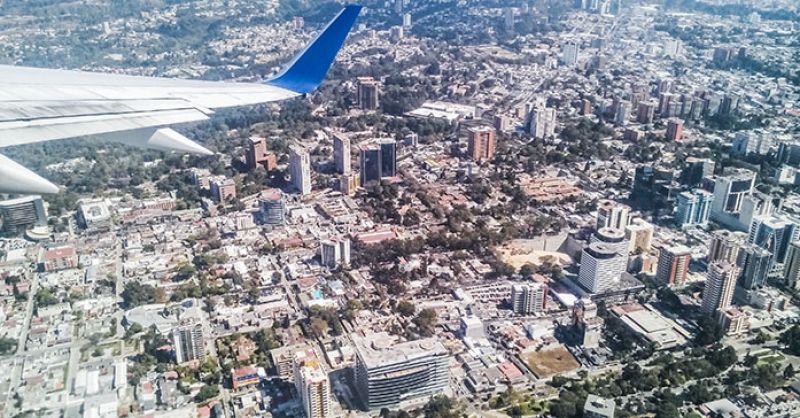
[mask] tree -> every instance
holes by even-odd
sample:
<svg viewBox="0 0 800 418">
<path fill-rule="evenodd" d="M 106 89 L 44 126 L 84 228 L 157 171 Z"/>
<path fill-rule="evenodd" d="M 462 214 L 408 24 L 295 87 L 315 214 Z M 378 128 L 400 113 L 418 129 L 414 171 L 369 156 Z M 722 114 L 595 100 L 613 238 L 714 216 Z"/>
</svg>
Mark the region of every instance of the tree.
<svg viewBox="0 0 800 418">
<path fill-rule="evenodd" d="M 532 275 L 533 275 L 536 270 L 536 268 L 533 264 L 529 263 L 525 263 L 520 269 L 518 273 L 524 277 L 528 277 Z"/>
<path fill-rule="evenodd" d="M 709 315 L 705 315 L 699 320 L 698 325 L 699 330 L 695 338 L 695 343 L 702 346 L 714 344 L 720 341 L 724 335 L 724 331 L 720 324 Z"/>
<path fill-rule="evenodd" d="M 438 395 L 430 399 L 423 409 L 424 413 L 424 418 L 457 418 L 461 416 L 461 412 L 459 406 L 455 401 L 444 395 Z"/>
<path fill-rule="evenodd" d="M 414 324 L 419 328 L 421 334 L 428 336 L 433 335 L 433 330 L 438 320 L 438 316 L 435 310 L 430 308 L 426 308 L 421 310 L 413 320 Z"/>
<path fill-rule="evenodd" d="M 411 302 L 407 300 L 402 300 L 397 303 L 395 310 L 400 314 L 408 317 L 413 315 L 416 311 L 416 306 Z"/>
<path fill-rule="evenodd" d="M 125 332 L 124 337 L 125 340 L 129 339 L 133 336 L 143 331 L 143 329 L 142 325 L 136 322 L 133 322 L 128 328 Z"/>
<path fill-rule="evenodd" d="M 321 338 L 325 336 L 329 327 L 328 323 L 324 318 L 316 317 L 311 320 L 310 326 L 315 335 L 319 338 Z"/>
<path fill-rule="evenodd" d="M 791 327 L 791 328 L 784 332 L 780 335 L 779 342 L 785 346 L 785 351 L 791 354 L 796 356 L 800 355 L 800 325 L 796 324 Z"/>
<path fill-rule="evenodd" d="M 557 418 L 571 418 L 575 417 L 577 413 L 577 409 L 576 405 L 572 402 L 562 400 L 558 400 L 550 404 L 550 414 Z"/>
<path fill-rule="evenodd" d="M 153 286 L 133 281 L 127 282 L 121 295 L 125 306 L 129 309 L 138 306 L 155 302 L 156 298 L 156 290 Z"/>
<path fill-rule="evenodd" d="M 694 403 L 692 404 L 699 405 L 708 402 L 714 399 L 714 395 L 709 391 L 707 385 L 702 383 L 696 383 L 688 388 L 684 395 L 688 401 Z"/>
<path fill-rule="evenodd" d="M 35 296 L 37 307 L 45 307 L 49 306 L 54 305 L 60 302 L 60 299 L 55 296 L 49 289 L 40 289 Z"/>
<path fill-rule="evenodd" d="M 204 385 L 200 390 L 195 396 L 195 402 L 200 403 L 204 402 L 219 395 L 219 387 L 216 385 Z"/>
<path fill-rule="evenodd" d="M 11 338 L 5 337 L 0 337 L 0 354 L 4 354 L 3 355 L 11 353 L 16 350 L 18 344 L 17 340 Z"/>
<path fill-rule="evenodd" d="M 784 378 L 788 380 L 788 379 L 792 379 L 795 376 L 796 372 L 793 365 L 791 364 L 790 364 L 784 369 L 783 374 Z"/>
</svg>

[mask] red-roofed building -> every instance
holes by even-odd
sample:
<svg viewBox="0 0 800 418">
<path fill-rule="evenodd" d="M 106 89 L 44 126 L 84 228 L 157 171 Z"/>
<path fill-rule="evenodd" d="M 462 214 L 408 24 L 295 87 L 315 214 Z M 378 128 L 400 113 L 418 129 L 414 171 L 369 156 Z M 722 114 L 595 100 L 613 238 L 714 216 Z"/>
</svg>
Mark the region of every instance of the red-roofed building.
<svg viewBox="0 0 800 418">
<path fill-rule="evenodd" d="M 498 368 L 503 374 L 506 380 L 510 383 L 514 383 L 524 379 L 524 375 L 511 361 L 508 361 L 498 364 Z"/>
<path fill-rule="evenodd" d="M 67 269 L 76 268 L 78 267 L 78 257 L 74 247 L 68 246 L 62 246 L 43 250 L 40 259 L 40 267 L 43 271 L 48 272 Z"/>
<path fill-rule="evenodd" d="M 211 415 L 211 409 L 207 406 L 202 406 L 197 408 L 197 418 L 209 418 Z"/>
<path fill-rule="evenodd" d="M 231 372 L 232 379 L 232 385 L 234 389 L 238 389 L 247 386 L 256 385 L 259 381 L 259 377 L 257 371 L 254 367 L 250 366 L 247 366 L 235 369 Z"/>
<path fill-rule="evenodd" d="M 397 239 L 397 235 L 394 231 L 390 230 L 385 230 L 383 231 L 378 231 L 362 233 L 357 235 L 358 240 L 365 244 L 373 244 L 378 243 L 384 241 Z"/>
</svg>

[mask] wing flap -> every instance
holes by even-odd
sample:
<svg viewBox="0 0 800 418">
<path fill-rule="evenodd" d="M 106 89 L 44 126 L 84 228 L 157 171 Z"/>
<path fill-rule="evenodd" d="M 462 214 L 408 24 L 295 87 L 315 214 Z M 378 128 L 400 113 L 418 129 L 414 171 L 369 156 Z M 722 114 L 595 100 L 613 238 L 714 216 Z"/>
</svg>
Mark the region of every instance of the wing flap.
<svg viewBox="0 0 800 418">
<path fill-rule="evenodd" d="M 171 110 L 145 111 L 120 114 L 115 114 L 59 117 L 26 121 L 9 121 L 0 123 L 0 134 L 3 138 L 0 147 L 28 144 L 38 142 L 76 137 L 96 135 L 105 133 L 126 131 L 144 128 L 208 120 L 207 114 L 197 109 L 175 109 Z"/>
</svg>

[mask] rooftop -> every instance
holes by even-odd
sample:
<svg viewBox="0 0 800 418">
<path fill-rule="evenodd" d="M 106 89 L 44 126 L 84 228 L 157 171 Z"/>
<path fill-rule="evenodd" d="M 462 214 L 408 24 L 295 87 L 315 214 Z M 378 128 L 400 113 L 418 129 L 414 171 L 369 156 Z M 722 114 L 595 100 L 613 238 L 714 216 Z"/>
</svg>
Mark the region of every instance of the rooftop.
<svg viewBox="0 0 800 418">
<path fill-rule="evenodd" d="M 414 341 L 400 342 L 398 337 L 392 336 L 386 332 L 381 332 L 368 335 L 363 337 L 357 336 L 353 338 L 355 349 L 362 361 L 369 367 L 378 367 L 386 365 L 399 363 L 422 357 L 434 355 L 446 355 L 448 352 L 442 344 L 435 338 L 427 338 Z"/>
</svg>

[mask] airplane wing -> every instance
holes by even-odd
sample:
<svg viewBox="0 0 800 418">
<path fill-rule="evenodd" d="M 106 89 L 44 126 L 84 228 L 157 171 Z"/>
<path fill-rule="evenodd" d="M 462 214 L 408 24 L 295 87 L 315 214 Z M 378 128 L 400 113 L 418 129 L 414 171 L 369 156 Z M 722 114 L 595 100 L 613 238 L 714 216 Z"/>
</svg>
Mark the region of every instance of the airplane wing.
<svg viewBox="0 0 800 418">
<path fill-rule="evenodd" d="M 320 85 L 347 37 L 361 10 L 361 6 L 349 5 L 344 8 L 303 51 L 298 54 L 277 76 L 262 84 L 219 82 L 132 76 L 9 66 L 0 66 L 0 148 L 67 138 L 88 136 L 150 148 L 210 155 L 210 151 L 165 126 L 181 123 L 201 121 L 209 118 L 215 109 L 250 105 L 284 100 L 312 92 Z M 0 193 L 58 193 L 57 186 L 0 154 Z"/>
</svg>

